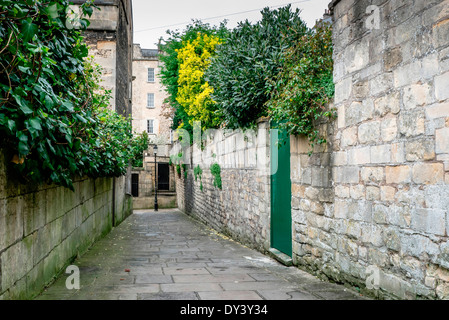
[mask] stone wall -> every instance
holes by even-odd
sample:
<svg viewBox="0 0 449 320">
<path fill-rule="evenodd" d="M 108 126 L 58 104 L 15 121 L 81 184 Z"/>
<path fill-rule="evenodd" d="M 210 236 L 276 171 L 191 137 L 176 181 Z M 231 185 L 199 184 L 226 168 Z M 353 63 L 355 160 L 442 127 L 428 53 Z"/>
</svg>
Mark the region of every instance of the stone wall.
<svg viewBox="0 0 449 320">
<path fill-rule="evenodd" d="M 203 150 L 199 149 L 196 144 L 189 148 L 182 148 L 178 141 L 172 149 L 172 154 L 183 152 L 185 162 L 187 166 L 187 179 L 183 170 L 180 175 L 175 172 L 178 207 L 186 213 L 193 216 L 209 225 L 213 228 L 251 247 L 264 251 L 269 250 L 270 235 L 269 231 L 270 207 L 269 122 L 260 122 L 257 131 L 249 132 L 218 130 L 206 135 L 207 139 Z M 222 191 L 213 185 L 214 179 L 210 171 L 210 166 L 217 162 L 221 168 Z M 194 168 L 199 165 L 203 172 L 201 178 L 194 179 Z"/>
<path fill-rule="evenodd" d="M 102 85 L 108 90 L 112 90 L 111 108 L 126 117 L 132 114 L 132 53 L 133 33 L 132 4 L 132 0 L 96 0 L 95 5 L 99 8 L 93 10 L 93 15 L 89 18 L 90 24 L 83 34 L 85 40 L 89 47 L 89 55 L 93 56 L 96 63 L 100 64 L 104 69 Z M 87 1 L 85 0 L 72 0 L 74 10 L 79 12 L 78 6 Z"/>
<path fill-rule="evenodd" d="M 7 173 L 4 156 L 0 152 L 0 299 L 30 299 L 40 292 L 80 254 L 87 250 L 93 243 L 111 230 L 114 224 L 118 224 L 126 218 L 132 211 L 132 198 L 125 194 L 125 178 L 109 178 L 97 179 L 77 178 L 74 183 L 75 192 L 52 185 L 43 185 L 39 186 L 25 185 L 15 182 Z"/>
<path fill-rule="evenodd" d="M 296 151 L 291 164 L 298 169 L 291 173 L 295 190 L 292 202 L 294 209 L 294 257 L 297 264 L 325 277 L 369 289 L 378 296 L 411 299 L 423 297 L 445 299 L 449 298 L 449 138 L 449 10 L 449 1 L 411 1 L 389 0 L 367 1 L 342 0 L 332 2 L 334 20 L 335 106 L 338 110 L 338 120 L 330 125 L 329 144 L 308 159 L 305 155 L 304 141 L 299 138 L 292 140 Z M 322 177 L 331 177 L 327 183 Z"/>
</svg>

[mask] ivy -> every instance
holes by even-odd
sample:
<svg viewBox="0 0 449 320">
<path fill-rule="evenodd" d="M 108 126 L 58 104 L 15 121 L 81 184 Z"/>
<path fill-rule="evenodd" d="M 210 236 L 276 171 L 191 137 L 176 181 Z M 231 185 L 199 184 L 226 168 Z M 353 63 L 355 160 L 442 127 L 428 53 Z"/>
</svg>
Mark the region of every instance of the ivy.
<svg viewBox="0 0 449 320">
<path fill-rule="evenodd" d="M 221 190 L 222 188 L 221 169 L 220 165 L 217 163 L 215 163 L 211 165 L 210 169 L 211 173 L 214 178 L 213 185 L 219 189 Z"/>
<path fill-rule="evenodd" d="M 9 174 L 25 183 L 52 183 L 73 189 L 73 176 L 78 175 L 88 175 L 92 178 L 124 175 L 133 155 L 132 146 L 135 142 L 131 130 L 131 121 L 110 110 L 111 92 L 99 87 L 101 68 L 88 59 L 88 48 L 82 36 L 82 32 L 89 24 L 88 18 L 92 13 L 94 8 L 93 1 L 87 1 L 80 7 L 83 14 L 78 20 L 79 29 L 74 28 L 74 22 L 68 18 L 70 1 L 65 0 L 0 0 L 0 145 L 9 161 Z"/>
<path fill-rule="evenodd" d="M 335 116 L 335 112 L 329 109 L 328 105 L 334 94 L 332 48 L 332 31 L 330 26 L 323 22 L 318 22 L 312 30 L 302 37 L 301 41 L 297 42 L 284 52 L 282 59 L 283 68 L 281 72 L 269 82 L 270 86 L 271 98 L 266 104 L 269 110 L 269 114 L 274 122 L 279 123 L 279 127 L 286 129 L 289 134 L 306 136 L 312 145 L 325 143 L 326 139 L 320 136 L 318 127 L 319 121 L 324 118 L 331 118 Z"/>
<path fill-rule="evenodd" d="M 253 127 L 259 117 L 268 115 L 265 103 L 271 98 L 267 89 L 269 85 L 268 81 L 276 76 L 283 67 L 281 62 L 282 52 L 291 45 L 299 41 L 308 29 L 306 25 L 299 15 L 299 10 L 292 11 L 290 5 L 273 11 L 266 7 L 261 13 L 263 18 L 254 24 L 247 21 L 241 22 L 232 31 L 223 44 L 217 47 L 215 56 L 211 58 L 211 65 L 205 72 L 205 78 L 214 89 L 212 98 L 217 104 L 218 109 L 223 116 L 223 122 L 225 126 L 232 129 Z"/>
<path fill-rule="evenodd" d="M 196 182 L 199 177 L 200 180 L 200 190 L 203 191 L 202 175 L 203 171 L 200 166 L 201 165 L 196 165 L 198 166 L 194 168 L 194 177 Z"/>
</svg>

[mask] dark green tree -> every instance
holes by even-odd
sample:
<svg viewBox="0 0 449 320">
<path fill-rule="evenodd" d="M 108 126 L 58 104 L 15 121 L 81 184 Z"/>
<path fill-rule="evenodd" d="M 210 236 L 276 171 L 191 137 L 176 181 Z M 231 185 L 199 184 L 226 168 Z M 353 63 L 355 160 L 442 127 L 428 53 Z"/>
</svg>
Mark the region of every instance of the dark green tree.
<svg viewBox="0 0 449 320">
<path fill-rule="evenodd" d="M 224 124 L 229 128 L 244 128 L 252 126 L 259 117 L 267 115 L 267 110 L 265 103 L 270 99 L 269 80 L 274 78 L 282 69 L 282 56 L 284 51 L 294 44 L 300 41 L 309 31 L 305 23 L 300 17 L 300 10 L 292 11 L 290 5 L 273 11 L 266 7 L 262 12 L 262 19 L 254 25 L 247 21 L 242 22 L 231 32 L 224 44 L 218 46 L 211 65 L 206 72 L 206 79 L 214 89 L 212 97 L 216 102 L 224 117 Z"/>
</svg>

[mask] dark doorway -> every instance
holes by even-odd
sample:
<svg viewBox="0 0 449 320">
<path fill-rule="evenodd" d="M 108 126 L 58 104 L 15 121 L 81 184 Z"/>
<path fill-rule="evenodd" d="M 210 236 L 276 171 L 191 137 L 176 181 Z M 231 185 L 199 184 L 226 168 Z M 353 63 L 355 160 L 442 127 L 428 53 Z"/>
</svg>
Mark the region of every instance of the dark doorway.
<svg viewBox="0 0 449 320">
<path fill-rule="evenodd" d="M 138 197 L 139 195 L 139 174 L 132 174 L 131 178 L 132 188 L 131 192 L 133 197 Z"/>
<path fill-rule="evenodd" d="M 158 163 L 158 190 L 163 190 L 168 191 L 169 189 L 169 164 L 167 163 Z"/>
</svg>

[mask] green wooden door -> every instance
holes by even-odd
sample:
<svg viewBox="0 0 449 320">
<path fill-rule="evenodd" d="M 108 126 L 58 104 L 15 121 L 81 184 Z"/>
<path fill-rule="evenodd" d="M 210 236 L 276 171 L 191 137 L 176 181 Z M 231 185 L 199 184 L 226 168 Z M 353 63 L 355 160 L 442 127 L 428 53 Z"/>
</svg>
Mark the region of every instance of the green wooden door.
<svg viewBox="0 0 449 320">
<path fill-rule="evenodd" d="M 274 248 L 291 257 L 292 255 L 292 230 L 291 207 L 291 190 L 290 167 L 290 141 L 289 136 L 285 131 L 276 129 L 273 124 L 271 132 L 271 221 L 271 247 Z M 281 141 L 287 141 L 283 145 Z"/>
</svg>

